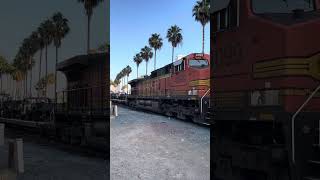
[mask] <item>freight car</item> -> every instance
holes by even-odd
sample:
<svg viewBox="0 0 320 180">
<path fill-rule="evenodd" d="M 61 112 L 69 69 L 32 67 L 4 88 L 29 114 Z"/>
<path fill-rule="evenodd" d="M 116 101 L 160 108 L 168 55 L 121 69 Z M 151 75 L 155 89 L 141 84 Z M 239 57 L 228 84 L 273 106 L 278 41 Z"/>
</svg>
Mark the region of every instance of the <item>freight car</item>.
<svg viewBox="0 0 320 180">
<path fill-rule="evenodd" d="M 191 120 L 198 123 L 209 124 L 205 117 L 208 117 L 208 109 L 210 108 L 209 99 L 209 91 L 210 93 L 209 80 L 210 71 L 209 62 L 209 55 L 200 53 L 192 53 L 174 62 L 152 72 L 150 76 L 146 76 L 142 78 L 135 79 L 129 82 L 131 86 L 131 94 L 127 96 L 127 104 L 132 107 L 141 108 L 185 120 Z"/>
<path fill-rule="evenodd" d="M 211 62 L 212 85 L 211 103 L 213 107 L 211 119 L 212 124 L 211 139 L 213 179 L 234 180 L 252 179 L 267 180 L 316 180 L 320 179 L 320 140 L 319 134 L 320 100 L 319 96 L 320 72 L 320 33 L 320 0 L 314 0 L 224 0 L 211 0 L 211 53 L 213 54 Z"/>
</svg>

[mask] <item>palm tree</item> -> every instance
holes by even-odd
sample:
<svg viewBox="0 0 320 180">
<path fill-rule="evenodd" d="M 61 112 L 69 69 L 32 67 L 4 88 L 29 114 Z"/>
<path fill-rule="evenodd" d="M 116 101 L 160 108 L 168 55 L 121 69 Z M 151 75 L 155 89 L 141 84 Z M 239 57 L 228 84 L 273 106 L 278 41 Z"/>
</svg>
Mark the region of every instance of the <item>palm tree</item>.
<svg viewBox="0 0 320 180">
<path fill-rule="evenodd" d="M 123 81 L 122 82 L 122 86 L 125 86 L 125 79 L 126 73 L 126 69 L 125 68 L 121 70 L 120 75 L 121 73 L 121 78 Z"/>
<path fill-rule="evenodd" d="M 156 68 L 156 51 L 160 49 L 161 49 L 162 45 L 163 45 L 162 41 L 162 37 L 161 39 L 160 34 L 156 34 L 156 32 L 154 35 L 153 33 L 149 39 L 149 43 L 150 47 L 152 47 L 154 50 L 154 55 L 155 53 L 154 60 L 154 71 Z"/>
<path fill-rule="evenodd" d="M 141 49 L 141 55 L 142 59 L 144 59 L 146 63 L 146 75 L 149 73 L 147 73 L 148 71 L 148 63 L 149 59 L 151 59 L 153 55 L 151 48 L 147 46 L 145 46 L 145 47 Z"/>
<path fill-rule="evenodd" d="M 129 91 L 128 90 L 128 80 L 129 76 L 132 71 L 131 67 L 129 65 L 125 68 L 126 70 L 125 71 L 127 78 L 127 95 Z"/>
<path fill-rule="evenodd" d="M 49 20 L 47 20 L 41 24 L 41 25 L 44 30 L 45 34 L 44 38 L 45 52 L 45 77 L 49 76 L 48 75 L 48 55 L 47 57 L 48 52 L 47 50 L 48 46 L 52 43 L 53 39 L 54 29 L 54 25 L 52 21 L 48 19 Z M 47 95 L 47 86 L 45 88 L 45 95 Z M 47 85 L 47 83 L 45 84 Z"/>
<path fill-rule="evenodd" d="M 58 12 L 53 15 L 52 19 L 54 27 L 53 35 L 53 39 L 56 50 L 56 54 L 55 71 L 55 84 L 54 82 L 55 89 L 54 97 L 55 101 L 57 97 L 57 74 L 56 69 L 58 62 L 58 48 L 60 48 L 62 39 L 69 33 L 70 29 L 68 25 L 68 20 L 65 18 L 63 16 L 60 12 Z"/>
<path fill-rule="evenodd" d="M 42 61 L 42 53 L 45 46 L 45 35 L 46 37 L 45 33 L 46 33 L 44 28 L 43 26 L 39 26 L 37 31 L 38 31 L 39 50 L 40 49 L 39 57 L 40 55 L 39 60 L 39 69 L 38 82 L 39 82 L 41 77 Z M 38 96 L 39 98 L 39 94 L 38 92 Z"/>
<path fill-rule="evenodd" d="M 78 0 L 79 3 L 83 3 L 86 13 L 87 17 L 87 52 L 89 55 L 90 47 L 90 28 L 91 18 L 93 13 L 93 9 L 99 5 L 99 3 L 103 2 L 105 0 Z"/>
<path fill-rule="evenodd" d="M 28 93 L 27 87 L 28 77 L 28 71 L 31 70 L 32 66 L 34 65 L 33 56 L 37 50 L 35 41 L 34 37 L 30 36 L 29 38 L 25 38 L 22 43 L 21 47 L 20 47 L 17 55 L 14 61 L 14 64 L 24 73 L 25 83 L 25 88 L 24 95 L 26 96 Z"/>
<path fill-rule="evenodd" d="M 205 31 L 205 25 L 209 22 L 210 18 L 210 10 L 209 3 L 208 3 L 204 0 L 201 0 L 197 1 L 195 6 L 194 6 L 192 11 L 196 21 L 200 22 L 202 26 L 202 37 L 203 35 L 202 44 L 202 52 L 204 55 L 204 51 Z"/>
<path fill-rule="evenodd" d="M 49 73 L 51 74 L 48 74 L 48 76 L 45 76 L 40 79 L 40 81 L 38 81 L 35 87 L 39 94 L 42 92 L 43 94 L 47 93 L 45 91 L 45 88 L 49 85 L 51 85 L 55 83 L 55 78 L 54 80 L 55 75 L 53 73 Z"/>
<path fill-rule="evenodd" d="M 167 34 L 168 41 L 171 42 L 172 48 L 172 62 L 173 64 L 174 54 L 174 48 L 178 45 L 182 43 L 183 38 L 181 32 L 183 30 L 176 25 L 175 25 L 173 26 L 172 26 L 168 29 Z"/>
<path fill-rule="evenodd" d="M 13 64 L 12 66 L 11 64 L 12 68 L 12 72 L 10 74 L 12 78 L 15 82 L 16 85 L 15 85 L 13 93 L 14 95 L 14 99 L 16 99 L 17 95 L 20 94 L 19 90 L 23 88 L 19 87 L 21 88 L 18 88 L 19 82 L 21 87 L 21 82 L 23 81 L 24 77 L 23 73 Z"/>
<path fill-rule="evenodd" d="M 9 95 L 11 92 L 11 95 L 13 91 L 12 90 L 12 83 L 11 83 L 13 79 L 10 77 L 12 77 L 12 73 L 13 73 L 15 69 L 13 65 L 8 63 L 7 66 L 5 73 L 6 73 L 7 77 L 7 85 L 8 83 L 7 87 L 8 85 Z"/>
<path fill-rule="evenodd" d="M 133 59 L 137 66 L 137 79 L 138 77 L 138 69 L 140 64 L 143 60 L 141 56 L 141 54 L 137 53 L 134 57 Z"/>
<path fill-rule="evenodd" d="M 40 47 L 39 35 L 38 32 L 34 31 L 29 38 L 30 43 L 29 41 L 31 48 L 30 46 L 29 59 L 29 65 L 28 69 L 30 70 L 30 94 L 32 97 L 32 70 L 34 63 L 33 57 L 36 52 L 37 52 Z"/>
<path fill-rule="evenodd" d="M 0 93 L 2 93 L 3 87 L 2 83 L 3 81 L 2 77 L 5 72 L 6 72 L 6 68 L 7 68 L 6 66 L 7 62 L 6 58 L 0 55 L 0 78 L 1 84 L 0 82 L 1 86 L 0 89 Z"/>
</svg>

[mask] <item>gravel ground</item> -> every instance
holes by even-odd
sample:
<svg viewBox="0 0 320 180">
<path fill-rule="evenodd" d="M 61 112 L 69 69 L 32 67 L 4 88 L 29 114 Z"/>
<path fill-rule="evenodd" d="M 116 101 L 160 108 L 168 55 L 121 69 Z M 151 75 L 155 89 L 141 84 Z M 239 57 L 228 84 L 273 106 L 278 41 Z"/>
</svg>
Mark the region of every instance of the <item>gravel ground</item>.
<svg viewBox="0 0 320 180">
<path fill-rule="evenodd" d="M 64 148 L 58 144 L 54 143 L 49 143 L 44 140 L 40 140 L 30 135 L 24 137 L 24 161 L 25 173 L 18 175 L 17 180 L 107 180 L 109 172 L 109 167 L 107 167 L 107 161 L 102 158 L 89 156 L 84 154 L 84 153 L 72 151 L 72 150 Z M 16 136 L 13 132 L 8 132 L 9 137 Z"/>
<path fill-rule="evenodd" d="M 188 180 L 210 180 L 210 132 L 209 128 L 186 122 L 162 116 L 149 113 L 135 111 L 119 107 L 119 116 L 111 120 L 110 143 L 111 150 L 110 153 L 110 173 L 112 180 L 136 180 L 140 179 L 147 180 L 173 180 L 177 179 Z"/>
</svg>

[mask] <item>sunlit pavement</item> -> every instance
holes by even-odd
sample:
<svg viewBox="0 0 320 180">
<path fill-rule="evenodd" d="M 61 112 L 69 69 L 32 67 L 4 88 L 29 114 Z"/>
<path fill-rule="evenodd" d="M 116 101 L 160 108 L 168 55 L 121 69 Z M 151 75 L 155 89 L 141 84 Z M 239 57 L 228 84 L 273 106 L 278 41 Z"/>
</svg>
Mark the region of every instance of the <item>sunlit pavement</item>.
<svg viewBox="0 0 320 180">
<path fill-rule="evenodd" d="M 142 112 L 135 111 L 119 107 L 119 116 L 115 118 L 111 121 L 111 128 L 110 139 L 111 143 L 110 170 L 112 180 L 133 180 L 138 179 L 149 180 L 159 179 L 208 180 L 210 179 L 210 132 L 209 128 L 186 122 L 158 115 Z"/>
</svg>

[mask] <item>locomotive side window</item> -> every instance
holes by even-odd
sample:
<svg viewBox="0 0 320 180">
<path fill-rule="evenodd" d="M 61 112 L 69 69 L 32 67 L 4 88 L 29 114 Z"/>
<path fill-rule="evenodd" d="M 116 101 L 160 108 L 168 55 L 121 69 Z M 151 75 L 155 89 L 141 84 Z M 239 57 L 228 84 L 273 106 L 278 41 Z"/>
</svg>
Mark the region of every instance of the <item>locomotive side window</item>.
<svg viewBox="0 0 320 180">
<path fill-rule="evenodd" d="M 298 9 L 302 9 L 305 11 L 312 11 L 315 9 L 314 2 L 315 4 L 314 0 L 293 0 L 287 1 L 289 0 L 269 0 L 267 1 L 263 0 L 251 0 L 253 12 L 258 14 L 269 13 L 292 13 L 292 11 Z"/>
<path fill-rule="evenodd" d="M 175 66 L 175 72 L 183 71 L 185 68 L 185 64 L 184 66 L 185 61 L 182 61 L 180 64 Z"/>
<path fill-rule="evenodd" d="M 229 5 L 225 8 L 218 12 L 215 12 L 213 15 L 213 31 L 216 32 L 223 31 L 229 29 L 231 29 L 239 26 L 239 1 L 241 0 L 231 0 Z"/>
<path fill-rule="evenodd" d="M 198 60 L 198 59 L 194 60 L 189 60 L 189 65 L 190 67 L 194 67 L 199 68 L 208 67 L 209 64 L 207 60 L 203 59 Z"/>
</svg>

